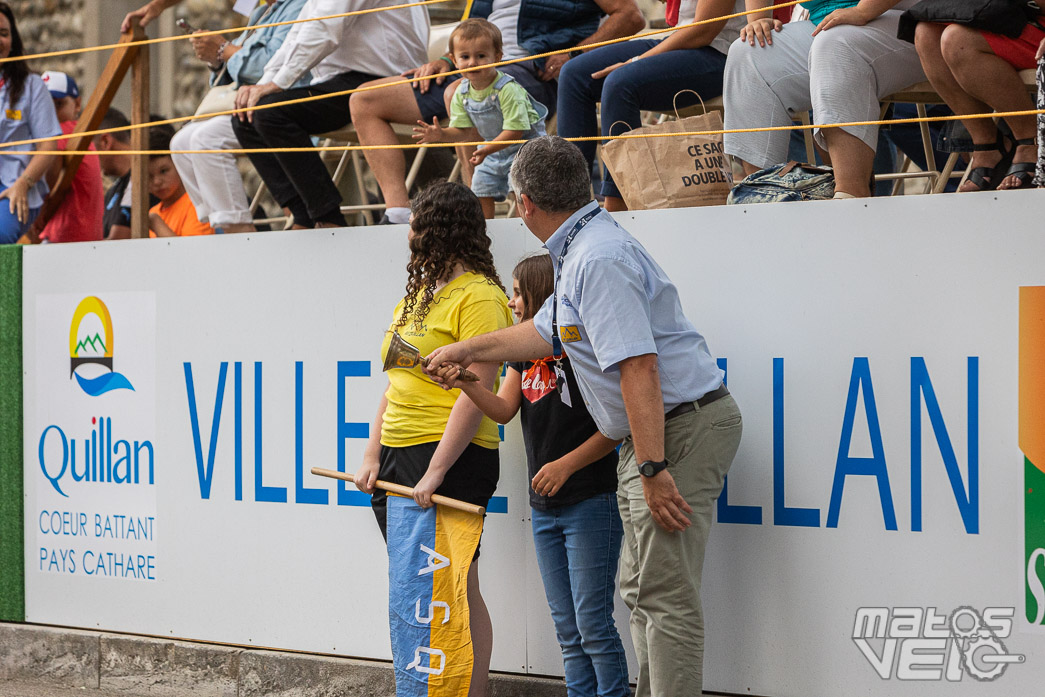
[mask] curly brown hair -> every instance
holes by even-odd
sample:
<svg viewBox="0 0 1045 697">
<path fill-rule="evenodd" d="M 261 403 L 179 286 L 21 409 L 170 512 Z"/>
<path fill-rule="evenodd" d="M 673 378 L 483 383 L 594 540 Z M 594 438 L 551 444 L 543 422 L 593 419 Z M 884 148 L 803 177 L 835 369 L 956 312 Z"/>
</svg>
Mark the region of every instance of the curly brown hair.
<svg viewBox="0 0 1045 697">
<path fill-rule="evenodd" d="M 469 188 L 457 183 L 440 182 L 426 188 L 411 203 L 411 227 L 413 233 L 409 245 L 411 257 L 407 266 L 408 278 L 405 290 L 403 311 L 396 324 L 396 330 L 402 328 L 413 314 L 415 324 L 423 323 L 430 309 L 437 282 L 450 277 L 459 262 L 465 269 L 485 276 L 488 282 L 504 291 L 504 287 L 497 273 L 490 248 L 491 241 L 487 234 L 486 223 L 479 200 Z"/>
</svg>

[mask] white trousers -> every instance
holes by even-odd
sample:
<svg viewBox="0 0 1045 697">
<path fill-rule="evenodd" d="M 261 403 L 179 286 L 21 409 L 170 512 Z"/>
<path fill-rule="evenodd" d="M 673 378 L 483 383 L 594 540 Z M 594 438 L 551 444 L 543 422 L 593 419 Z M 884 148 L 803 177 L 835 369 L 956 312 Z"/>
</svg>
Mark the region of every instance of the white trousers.
<svg viewBox="0 0 1045 697">
<path fill-rule="evenodd" d="M 792 123 L 792 114 L 813 110 L 813 123 L 834 123 L 879 120 L 880 99 L 926 79 L 914 45 L 896 38 L 900 10 L 892 9 L 864 26 L 840 25 L 812 37 L 815 26 L 809 21 L 792 22 L 773 34 L 773 44 L 765 47 L 752 46 L 737 39 L 730 47 L 724 74 L 724 123 L 726 129 L 784 126 Z M 790 131 L 728 134 L 724 136 L 724 151 L 760 168 L 782 163 L 787 159 Z M 857 126 L 843 129 L 875 150 L 877 145 L 878 126 Z M 815 136 L 820 146 L 827 146 L 819 129 Z"/>
<path fill-rule="evenodd" d="M 233 224 L 252 223 L 247 198 L 235 156 L 228 154 L 209 154 L 205 155 L 173 155 L 172 159 L 201 221 L 208 222 L 214 227 Z M 189 122 L 173 137 L 171 150 L 213 150 L 238 148 L 239 144 L 232 127 L 231 116 L 221 116 L 203 120 Z"/>
</svg>

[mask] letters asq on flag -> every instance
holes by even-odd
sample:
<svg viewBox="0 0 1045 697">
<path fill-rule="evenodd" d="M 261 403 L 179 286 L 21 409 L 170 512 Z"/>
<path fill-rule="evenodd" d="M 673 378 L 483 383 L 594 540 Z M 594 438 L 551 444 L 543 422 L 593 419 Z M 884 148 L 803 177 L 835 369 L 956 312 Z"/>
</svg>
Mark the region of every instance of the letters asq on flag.
<svg viewBox="0 0 1045 697">
<path fill-rule="evenodd" d="M 397 697 L 467 697 L 470 685 L 473 661 L 467 593 L 467 574 L 483 528 L 483 516 L 438 506 L 423 509 L 411 499 L 390 495 L 388 499 L 387 522 L 389 565 L 389 618 Z"/>
</svg>

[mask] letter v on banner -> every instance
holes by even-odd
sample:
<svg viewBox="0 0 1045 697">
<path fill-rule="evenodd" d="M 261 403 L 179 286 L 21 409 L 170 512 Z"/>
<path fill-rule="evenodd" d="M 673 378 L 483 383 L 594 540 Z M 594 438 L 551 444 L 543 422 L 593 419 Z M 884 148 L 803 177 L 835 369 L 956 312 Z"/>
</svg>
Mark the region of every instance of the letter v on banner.
<svg viewBox="0 0 1045 697">
<path fill-rule="evenodd" d="M 397 697 L 426 697 L 437 694 L 443 697 L 466 697 L 470 687 L 473 659 L 467 598 L 467 574 L 483 528 L 482 516 L 437 506 L 423 510 L 410 498 L 389 495 L 387 501 L 387 529 L 389 564 L 389 618 Z"/>
</svg>

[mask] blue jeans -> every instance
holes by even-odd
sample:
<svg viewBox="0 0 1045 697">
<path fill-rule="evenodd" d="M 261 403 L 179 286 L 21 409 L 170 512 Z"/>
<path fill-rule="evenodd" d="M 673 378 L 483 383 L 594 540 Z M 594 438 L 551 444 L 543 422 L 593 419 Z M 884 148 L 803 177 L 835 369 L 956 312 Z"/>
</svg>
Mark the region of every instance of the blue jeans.
<svg viewBox="0 0 1045 697">
<path fill-rule="evenodd" d="M 532 525 L 538 563 L 563 656 L 568 697 L 626 697 L 630 695 L 626 657 L 613 617 L 615 582 L 623 532 L 615 493 L 603 493 L 570 506 L 544 511 L 532 509 Z"/>
<path fill-rule="evenodd" d="M 621 66 L 604 79 L 592 80 L 591 75 L 607 66 L 626 61 L 645 52 L 657 44 L 657 40 L 634 40 L 599 48 L 571 59 L 563 66 L 559 79 L 557 134 L 565 138 L 598 135 L 596 105 L 601 102 L 602 135 L 615 135 L 640 126 L 640 110 L 672 111 L 675 95 L 682 90 L 694 90 L 705 100 L 721 96 L 723 86 L 723 72 L 727 56 L 712 48 L 681 49 L 649 57 Z M 594 161 L 597 143 L 590 141 L 577 143 L 590 164 Z M 620 192 L 607 173 L 602 186 L 602 195 L 620 197 Z M 684 92 L 678 96 L 677 106 L 681 109 L 699 103 L 692 93 Z"/>
<path fill-rule="evenodd" d="M 11 244 L 15 243 L 28 231 L 31 224 L 39 212 L 41 208 L 30 209 L 28 218 L 25 224 L 19 222 L 16 215 L 10 211 L 10 203 L 9 199 L 0 199 L 0 244 Z"/>
</svg>

